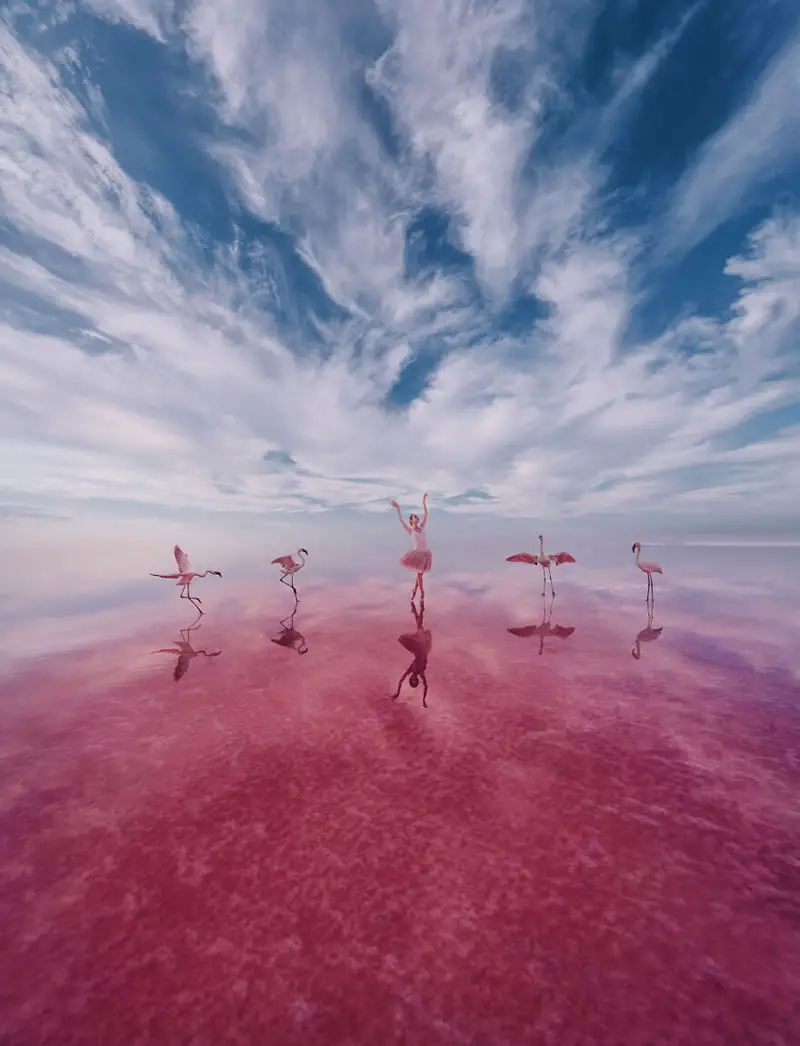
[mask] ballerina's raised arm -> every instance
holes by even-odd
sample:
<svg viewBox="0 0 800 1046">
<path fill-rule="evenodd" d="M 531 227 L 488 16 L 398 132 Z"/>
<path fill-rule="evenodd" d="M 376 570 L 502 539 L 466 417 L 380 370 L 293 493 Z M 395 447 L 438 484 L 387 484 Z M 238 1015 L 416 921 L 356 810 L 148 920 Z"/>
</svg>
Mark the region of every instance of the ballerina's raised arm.
<svg viewBox="0 0 800 1046">
<path fill-rule="evenodd" d="M 428 496 L 426 492 L 423 496 L 423 517 L 420 525 L 420 529 L 424 529 L 426 525 L 428 517 L 428 509 L 427 498 Z"/>
<path fill-rule="evenodd" d="M 399 505 L 396 501 L 392 501 L 390 505 L 396 509 L 400 522 L 404 529 L 408 534 L 412 534 L 412 530 L 410 526 L 406 523 L 402 516 L 402 513 Z"/>
</svg>

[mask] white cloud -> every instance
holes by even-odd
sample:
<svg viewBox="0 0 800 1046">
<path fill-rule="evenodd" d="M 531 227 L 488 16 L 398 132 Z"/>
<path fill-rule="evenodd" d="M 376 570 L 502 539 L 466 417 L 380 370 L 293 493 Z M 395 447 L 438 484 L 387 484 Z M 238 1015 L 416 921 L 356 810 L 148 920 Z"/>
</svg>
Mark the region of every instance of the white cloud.
<svg viewBox="0 0 800 1046">
<path fill-rule="evenodd" d="M 0 201 L 19 239 L 0 249 L 0 433 L 0 485 L 28 504 L 90 498 L 256 513 L 275 508 L 381 504 L 429 489 L 434 500 L 481 486 L 498 500 L 467 505 L 459 511 L 541 517 L 639 509 L 712 511 L 719 504 L 791 512 L 791 458 L 798 432 L 792 428 L 746 448 L 721 444 L 730 427 L 798 399 L 796 347 L 800 240 L 796 216 L 769 221 L 756 231 L 749 251 L 729 261 L 726 272 L 741 288 L 730 318 L 690 317 L 650 344 L 627 346 L 623 340 L 635 301 L 637 236 L 604 234 L 593 199 L 604 177 L 588 150 L 525 181 L 521 168 L 537 133 L 538 108 L 557 72 L 544 53 L 553 31 L 524 21 L 521 6 L 410 3 L 384 13 L 395 40 L 371 74 L 406 135 L 407 151 L 390 156 L 362 109 L 354 85 L 358 68 L 332 6 L 300 5 L 297 12 L 250 2 L 229 19 L 217 2 L 197 0 L 180 28 L 167 7 L 119 2 L 112 14 L 189 49 L 213 74 L 212 102 L 238 136 L 207 144 L 241 198 L 294 233 L 330 295 L 352 311 L 349 321 L 319 325 L 324 351 L 295 354 L 259 302 L 273 295 L 268 264 L 247 277 L 236 247 L 218 251 L 212 273 L 204 268 L 173 204 L 127 175 L 50 64 L 0 24 Z M 482 308 L 468 279 L 455 273 L 418 283 L 405 279 L 404 256 L 407 218 L 424 202 L 459 216 L 461 238 L 495 304 Z M 523 116 L 491 104 L 490 69 L 496 49 L 524 39 L 535 62 Z M 426 391 L 407 411 L 387 411 L 382 401 L 413 355 L 433 341 L 449 347 Z M 518 278 L 550 311 L 523 336 L 493 327 L 491 310 Z M 56 316 L 48 331 L 30 329 L 19 309 L 22 295 Z M 696 468 L 717 469 L 718 486 L 683 494 Z M 652 73 L 653 61 L 622 82 L 626 105 Z M 300 468 L 267 466 L 263 455 L 270 449 L 289 453 Z M 80 318 L 82 345 L 57 320 L 66 314 Z"/>
<path fill-rule="evenodd" d="M 684 252 L 699 243 L 736 212 L 750 190 L 761 182 L 785 171 L 788 165 L 800 155 L 800 35 L 795 35 L 769 67 L 748 101 L 729 122 L 711 137 L 700 150 L 696 160 L 675 188 L 673 201 L 664 224 L 663 250 L 667 252 Z"/>
</svg>

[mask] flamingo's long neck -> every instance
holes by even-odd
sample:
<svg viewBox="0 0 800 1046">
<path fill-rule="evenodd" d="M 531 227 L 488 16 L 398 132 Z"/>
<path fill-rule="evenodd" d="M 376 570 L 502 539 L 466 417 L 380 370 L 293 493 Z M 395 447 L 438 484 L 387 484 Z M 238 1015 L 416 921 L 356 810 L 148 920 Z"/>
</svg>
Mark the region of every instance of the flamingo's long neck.
<svg viewBox="0 0 800 1046">
<path fill-rule="evenodd" d="M 543 536 L 539 536 L 540 548 L 540 556 L 544 558 L 544 551 Z"/>
<path fill-rule="evenodd" d="M 306 560 L 306 558 L 303 554 L 301 550 L 298 550 L 298 555 L 301 559 L 302 561 L 300 565 L 301 566 L 303 566 Z"/>
<path fill-rule="evenodd" d="M 635 561 L 637 566 L 641 565 L 640 564 L 641 546 L 639 545 L 636 550 L 636 557 Z"/>
</svg>

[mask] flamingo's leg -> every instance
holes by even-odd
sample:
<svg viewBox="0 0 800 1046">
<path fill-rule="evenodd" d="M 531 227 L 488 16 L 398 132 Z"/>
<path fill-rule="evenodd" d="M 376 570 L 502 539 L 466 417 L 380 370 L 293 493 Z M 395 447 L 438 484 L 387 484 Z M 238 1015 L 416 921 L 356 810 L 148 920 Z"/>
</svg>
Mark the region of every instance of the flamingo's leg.
<svg viewBox="0 0 800 1046">
<path fill-rule="evenodd" d="M 551 567 L 548 567 L 548 574 L 551 588 L 552 596 L 555 597 L 555 593 L 552 576 L 552 572 Z"/>
<path fill-rule="evenodd" d="M 198 611 L 199 616 L 204 613 L 200 606 L 201 600 L 198 598 L 191 595 L 189 586 L 187 583 L 186 589 L 187 597 L 192 603 Z"/>
<path fill-rule="evenodd" d="M 423 574 L 419 573 L 418 576 L 418 582 L 421 600 L 424 600 L 424 585 Z"/>
</svg>

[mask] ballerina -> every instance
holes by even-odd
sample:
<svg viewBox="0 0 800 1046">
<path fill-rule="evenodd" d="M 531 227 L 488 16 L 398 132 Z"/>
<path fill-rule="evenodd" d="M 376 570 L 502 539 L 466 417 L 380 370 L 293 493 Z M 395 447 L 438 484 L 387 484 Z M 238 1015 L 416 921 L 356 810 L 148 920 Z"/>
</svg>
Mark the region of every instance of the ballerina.
<svg viewBox="0 0 800 1046">
<path fill-rule="evenodd" d="M 423 683 L 423 690 L 422 703 L 424 708 L 428 708 L 426 700 L 428 689 L 426 674 L 428 658 L 432 647 L 432 634 L 430 630 L 424 628 L 424 616 L 425 608 L 424 599 L 421 599 L 419 613 L 412 599 L 411 606 L 416 625 L 416 631 L 412 633 L 404 633 L 398 637 L 398 642 L 408 650 L 413 656 L 413 660 L 399 680 L 396 691 L 392 696 L 392 700 L 396 700 L 399 696 L 403 682 L 409 677 L 409 685 L 413 688 L 417 688 L 421 679 Z"/>
<path fill-rule="evenodd" d="M 406 553 L 399 562 L 408 569 L 416 572 L 416 582 L 411 596 L 412 602 L 419 589 L 421 600 L 424 600 L 424 590 L 423 575 L 432 569 L 432 554 L 428 547 L 425 530 L 428 517 L 427 492 L 423 497 L 423 517 L 421 523 L 418 515 L 414 513 L 410 514 L 408 524 L 404 521 L 399 504 L 395 501 L 391 502 L 405 531 L 414 538 L 414 548 Z"/>
</svg>

